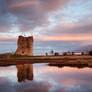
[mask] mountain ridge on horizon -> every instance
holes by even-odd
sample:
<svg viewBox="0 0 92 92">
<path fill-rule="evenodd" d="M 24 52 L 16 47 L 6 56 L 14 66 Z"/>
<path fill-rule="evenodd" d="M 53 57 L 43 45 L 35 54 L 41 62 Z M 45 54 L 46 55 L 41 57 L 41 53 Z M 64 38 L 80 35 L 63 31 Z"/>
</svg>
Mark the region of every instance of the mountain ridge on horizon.
<svg viewBox="0 0 92 92">
<path fill-rule="evenodd" d="M 89 45 L 83 46 L 82 46 L 79 48 L 75 50 L 73 51 L 77 53 L 83 52 L 87 53 L 92 50 L 92 44 Z"/>
</svg>

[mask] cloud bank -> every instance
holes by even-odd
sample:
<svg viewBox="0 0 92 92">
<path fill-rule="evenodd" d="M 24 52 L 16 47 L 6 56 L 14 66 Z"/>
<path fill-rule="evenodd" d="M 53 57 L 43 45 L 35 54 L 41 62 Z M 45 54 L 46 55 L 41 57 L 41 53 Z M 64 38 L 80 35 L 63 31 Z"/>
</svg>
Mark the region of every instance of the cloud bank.
<svg viewBox="0 0 92 92">
<path fill-rule="evenodd" d="M 92 5 L 92 1 L 90 0 L 69 0 L 0 0 L 0 35 L 0 40 L 6 39 L 6 41 L 8 36 L 10 40 L 13 36 L 14 40 L 18 35 L 22 34 L 21 35 L 25 34 L 26 35 L 32 35 L 34 36 L 36 40 L 47 41 L 60 41 L 65 40 L 69 41 L 76 40 L 80 41 L 81 40 L 85 41 L 86 40 L 91 41 L 92 37 L 91 38 L 92 32 L 92 11 L 91 13 Z"/>
</svg>

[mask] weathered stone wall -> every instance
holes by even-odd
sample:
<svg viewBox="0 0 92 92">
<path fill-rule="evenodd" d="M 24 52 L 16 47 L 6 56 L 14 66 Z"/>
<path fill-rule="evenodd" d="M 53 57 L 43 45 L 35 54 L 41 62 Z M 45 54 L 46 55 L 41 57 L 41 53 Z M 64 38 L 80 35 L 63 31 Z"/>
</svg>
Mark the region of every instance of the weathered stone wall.
<svg viewBox="0 0 92 92">
<path fill-rule="evenodd" d="M 24 55 L 33 56 L 33 36 L 26 37 L 20 36 L 18 38 L 18 43 L 17 41 L 18 47 L 15 53 L 16 54 Z"/>
</svg>

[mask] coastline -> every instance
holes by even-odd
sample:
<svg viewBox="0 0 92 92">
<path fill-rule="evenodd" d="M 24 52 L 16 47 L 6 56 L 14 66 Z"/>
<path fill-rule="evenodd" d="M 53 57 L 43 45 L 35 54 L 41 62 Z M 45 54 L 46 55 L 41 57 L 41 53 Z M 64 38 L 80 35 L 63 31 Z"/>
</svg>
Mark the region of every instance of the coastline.
<svg viewBox="0 0 92 92">
<path fill-rule="evenodd" d="M 39 56 L 25 57 L 20 57 L 12 58 L 14 57 L 9 58 L 11 57 L 5 58 L 0 58 L 0 66 L 12 65 L 23 64 L 27 64 L 42 63 L 48 63 L 50 65 L 55 65 L 60 66 L 58 65 L 62 66 L 66 65 L 64 66 L 80 66 L 78 65 L 84 66 L 88 66 L 92 67 L 92 56 L 88 55 L 72 55 L 70 56 Z"/>
</svg>

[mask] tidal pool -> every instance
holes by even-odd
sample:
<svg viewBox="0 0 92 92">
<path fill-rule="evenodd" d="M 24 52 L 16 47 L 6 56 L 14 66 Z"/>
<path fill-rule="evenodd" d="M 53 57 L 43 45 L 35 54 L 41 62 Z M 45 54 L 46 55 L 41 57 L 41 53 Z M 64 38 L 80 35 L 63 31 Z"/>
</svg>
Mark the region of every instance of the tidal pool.
<svg viewBox="0 0 92 92">
<path fill-rule="evenodd" d="M 84 67 L 86 68 L 82 68 L 66 67 L 61 67 L 52 66 L 48 66 L 48 64 L 22 64 L 24 65 L 10 66 L 4 67 L 0 67 L 0 92 L 92 92 L 92 68 Z"/>
</svg>

